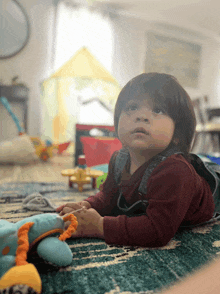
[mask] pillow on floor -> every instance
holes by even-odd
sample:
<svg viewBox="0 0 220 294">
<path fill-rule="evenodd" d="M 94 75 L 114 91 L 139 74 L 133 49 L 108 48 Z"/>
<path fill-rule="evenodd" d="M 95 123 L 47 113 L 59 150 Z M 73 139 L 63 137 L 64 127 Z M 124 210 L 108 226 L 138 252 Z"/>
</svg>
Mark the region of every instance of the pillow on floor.
<svg viewBox="0 0 220 294">
<path fill-rule="evenodd" d="M 6 141 L 0 142 L 0 163 L 4 163 L 5 164 L 9 163 L 12 164 L 27 164 L 34 161 L 39 161 L 39 159 L 35 152 L 35 148 L 28 135 L 24 134 L 20 136 L 18 136 L 9 141 Z"/>
</svg>

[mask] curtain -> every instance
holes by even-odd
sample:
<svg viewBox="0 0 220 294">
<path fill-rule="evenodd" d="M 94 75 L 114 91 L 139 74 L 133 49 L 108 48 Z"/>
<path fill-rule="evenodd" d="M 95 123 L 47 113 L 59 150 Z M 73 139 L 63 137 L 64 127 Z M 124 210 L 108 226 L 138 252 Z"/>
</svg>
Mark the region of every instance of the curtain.
<svg viewBox="0 0 220 294">
<path fill-rule="evenodd" d="M 73 56 L 80 48 L 85 47 L 102 63 L 107 70 L 112 71 L 112 62 L 114 46 L 113 25 L 110 17 L 104 13 L 99 11 L 91 10 L 91 8 L 69 3 L 71 2 L 62 1 L 58 3 L 57 14 L 57 18 L 54 59 L 54 71 L 55 71 Z"/>
<path fill-rule="evenodd" d="M 61 143 L 75 140 L 75 125 L 79 118 L 79 106 L 89 98 L 97 97 L 101 100 L 108 106 L 112 106 L 115 102 L 121 88 L 112 76 L 112 81 L 99 79 L 98 70 L 111 72 L 113 50 L 114 50 L 112 25 L 111 18 L 103 13 L 80 6 L 75 6 L 66 1 L 60 1 L 57 5 L 54 52 L 54 74 L 48 79 L 43 82 L 42 87 L 43 119 L 43 129 L 42 138 L 51 140 L 56 143 Z M 93 68 L 95 78 L 87 77 L 79 77 L 73 73 L 72 69 L 75 69 L 80 53 L 88 60 L 90 60 L 90 64 Z M 65 67 L 65 72 L 64 76 L 59 74 Z M 95 66 L 96 60 L 100 63 L 100 67 Z M 89 55 L 88 49 L 95 58 Z M 88 63 L 85 59 L 82 63 Z M 105 122 L 101 121 L 100 124 L 105 124 Z M 89 119 L 87 115 L 85 122 Z M 108 76 L 108 72 L 104 76 Z"/>
</svg>

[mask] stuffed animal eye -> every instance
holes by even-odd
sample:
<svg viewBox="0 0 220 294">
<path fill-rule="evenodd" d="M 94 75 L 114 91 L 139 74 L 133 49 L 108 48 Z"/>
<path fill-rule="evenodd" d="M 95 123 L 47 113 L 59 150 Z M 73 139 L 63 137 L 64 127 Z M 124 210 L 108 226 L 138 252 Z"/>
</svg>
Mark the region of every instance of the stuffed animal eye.
<svg viewBox="0 0 220 294">
<path fill-rule="evenodd" d="M 7 247 L 3 248 L 2 253 L 2 255 L 7 255 L 10 251 L 10 247 L 9 246 L 5 246 Z"/>
</svg>

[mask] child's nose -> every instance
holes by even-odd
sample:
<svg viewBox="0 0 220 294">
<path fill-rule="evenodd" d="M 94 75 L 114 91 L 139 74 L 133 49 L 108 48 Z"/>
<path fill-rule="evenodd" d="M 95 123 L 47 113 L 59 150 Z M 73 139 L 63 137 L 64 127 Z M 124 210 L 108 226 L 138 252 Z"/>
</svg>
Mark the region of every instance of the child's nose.
<svg viewBox="0 0 220 294">
<path fill-rule="evenodd" d="M 139 115 L 136 119 L 137 122 L 142 122 L 140 121 L 146 122 L 150 121 L 148 120 L 150 119 L 140 116 Z"/>
<path fill-rule="evenodd" d="M 137 112 L 136 115 L 135 120 L 138 122 L 142 122 L 140 121 L 145 122 L 149 122 L 150 116 L 150 111 L 145 111 L 141 110 Z"/>
</svg>

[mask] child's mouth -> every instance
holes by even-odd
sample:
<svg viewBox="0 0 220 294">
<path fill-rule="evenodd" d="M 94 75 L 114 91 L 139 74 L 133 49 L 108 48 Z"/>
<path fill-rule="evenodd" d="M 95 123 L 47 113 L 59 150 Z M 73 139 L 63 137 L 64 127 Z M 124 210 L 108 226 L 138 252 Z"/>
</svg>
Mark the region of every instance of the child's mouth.
<svg viewBox="0 0 220 294">
<path fill-rule="evenodd" d="M 136 134 L 142 134 L 149 135 L 149 131 L 148 133 L 144 128 L 137 128 L 131 133 Z"/>
</svg>

